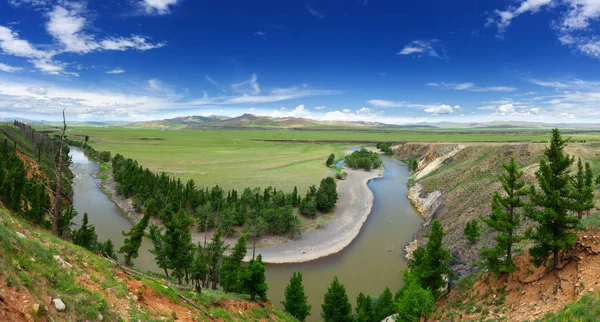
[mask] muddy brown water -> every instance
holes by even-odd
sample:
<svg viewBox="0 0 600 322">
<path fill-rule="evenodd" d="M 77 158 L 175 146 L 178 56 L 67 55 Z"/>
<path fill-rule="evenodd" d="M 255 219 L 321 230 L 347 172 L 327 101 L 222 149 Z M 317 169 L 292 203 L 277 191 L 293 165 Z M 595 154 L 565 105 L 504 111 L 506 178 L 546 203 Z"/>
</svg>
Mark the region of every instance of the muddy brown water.
<svg viewBox="0 0 600 322">
<path fill-rule="evenodd" d="M 302 272 L 305 291 L 312 308 L 308 321 L 319 321 L 324 292 L 336 274 L 346 288 L 349 299 L 354 309 L 359 292 L 371 295 L 379 295 L 388 285 L 394 293 L 401 285 L 401 270 L 406 268 L 406 262 L 403 258 L 403 248 L 424 223 L 408 201 L 406 185 L 409 175 L 406 165 L 390 158 L 382 157 L 386 170 L 384 176 L 370 181 L 368 185 L 374 195 L 374 203 L 371 213 L 358 235 L 348 247 L 336 254 L 310 262 L 293 264 L 267 265 L 268 296 L 275 306 L 281 307 L 285 287 L 293 271 Z M 122 230 L 127 231 L 133 226 L 121 213 L 117 206 L 100 190 L 93 175 L 98 170 L 98 164 L 89 160 L 80 149 L 70 148 L 73 161 L 72 170 L 75 175 L 74 182 L 74 206 L 80 214 L 73 221 L 80 226 L 83 213 L 87 211 L 90 223 L 94 225 L 100 240 L 110 238 L 118 249 L 123 243 Z M 147 238 L 143 244 L 135 264 L 139 269 L 160 272 L 154 263 L 152 254 L 147 251 L 153 247 Z"/>
</svg>

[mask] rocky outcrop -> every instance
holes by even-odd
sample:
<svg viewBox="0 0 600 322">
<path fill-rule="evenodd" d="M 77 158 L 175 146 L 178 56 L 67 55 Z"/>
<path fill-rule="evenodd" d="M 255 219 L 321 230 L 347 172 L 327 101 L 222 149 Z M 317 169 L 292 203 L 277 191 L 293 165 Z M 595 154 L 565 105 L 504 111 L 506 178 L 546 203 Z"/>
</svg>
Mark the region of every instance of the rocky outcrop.
<svg viewBox="0 0 600 322">
<path fill-rule="evenodd" d="M 439 191 L 435 191 L 428 193 L 423 193 L 423 185 L 417 182 L 415 185 L 410 188 L 408 192 L 408 198 L 411 202 L 415 208 L 426 221 L 430 220 L 432 216 L 438 208 L 440 206 L 442 193 Z"/>
<path fill-rule="evenodd" d="M 425 156 L 419 163 L 419 167 L 415 174 L 415 178 L 419 179 L 426 176 L 439 168 L 443 164 L 454 156 L 459 152 L 467 146 L 463 145 L 458 145 L 449 152 L 445 154 L 441 154 L 436 151 L 432 151 L 428 152 Z"/>
</svg>

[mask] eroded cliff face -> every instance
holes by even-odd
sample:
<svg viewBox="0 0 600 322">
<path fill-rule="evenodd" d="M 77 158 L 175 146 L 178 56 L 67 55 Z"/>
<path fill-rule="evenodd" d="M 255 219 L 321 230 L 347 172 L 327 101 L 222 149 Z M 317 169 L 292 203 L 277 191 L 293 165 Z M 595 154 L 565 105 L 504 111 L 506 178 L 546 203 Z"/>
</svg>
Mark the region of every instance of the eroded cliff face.
<svg viewBox="0 0 600 322">
<path fill-rule="evenodd" d="M 493 194 L 501 189 L 497 176 L 502 172 L 502 164 L 514 156 L 518 163 L 525 166 L 536 163 L 543 154 L 544 144 L 471 144 L 407 143 L 393 148 L 395 158 L 402 160 L 413 158 L 419 158 L 419 166 L 414 175 L 416 182 L 409 190 L 408 196 L 415 208 L 425 220 L 423 227 L 415 236 L 414 240 L 406 248 L 406 257 L 410 258 L 414 249 L 423 244 L 423 234 L 429 231 L 430 222 L 436 219 L 440 221 L 445 231 L 444 243 L 457 260 L 452 265 L 458 275 L 464 275 L 472 271 L 471 263 L 478 259 L 480 248 L 493 242 L 493 235 L 484 232 L 479 240 L 472 245 L 465 240 L 463 232 L 466 223 L 481 216 L 489 216 Z M 526 171 L 525 180 L 533 181 L 533 171 Z"/>
</svg>

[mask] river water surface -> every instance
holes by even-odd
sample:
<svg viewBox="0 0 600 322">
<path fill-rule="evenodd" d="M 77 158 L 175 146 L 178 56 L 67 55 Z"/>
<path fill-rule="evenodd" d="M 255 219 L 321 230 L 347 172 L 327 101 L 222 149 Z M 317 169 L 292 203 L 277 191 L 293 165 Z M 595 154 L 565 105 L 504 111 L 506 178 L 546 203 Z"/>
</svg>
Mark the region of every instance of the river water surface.
<svg viewBox="0 0 600 322">
<path fill-rule="evenodd" d="M 409 175 L 406 165 L 390 158 L 382 157 L 386 172 L 383 177 L 372 180 L 368 185 L 374 195 L 374 204 L 371 212 L 360 233 L 347 248 L 336 254 L 310 262 L 295 264 L 267 265 L 268 296 L 275 305 L 281 307 L 284 290 L 293 271 L 302 272 L 305 291 L 312 308 L 308 321 L 320 321 L 321 305 L 325 291 L 336 274 L 346 288 L 350 302 L 355 307 L 357 294 L 361 292 L 371 295 L 379 295 L 388 285 L 394 293 L 401 285 L 401 269 L 406 269 L 406 263 L 403 257 L 403 248 L 422 225 L 422 220 L 413 208 L 407 198 L 407 189 L 406 185 Z M 98 164 L 89 160 L 80 149 L 70 148 L 73 161 L 72 170 L 75 175 L 74 182 L 74 206 L 80 215 L 73 220 L 79 226 L 84 212 L 88 213 L 90 223 L 94 225 L 100 240 L 112 239 L 117 250 L 123 243 L 122 230 L 127 231 L 133 226 L 121 213 L 117 206 L 99 189 L 94 174 L 98 168 Z M 152 248 L 151 242 L 146 238 L 139 252 L 139 257 L 134 264 L 142 270 L 160 271 L 154 263 L 152 254 L 147 251 Z"/>
</svg>

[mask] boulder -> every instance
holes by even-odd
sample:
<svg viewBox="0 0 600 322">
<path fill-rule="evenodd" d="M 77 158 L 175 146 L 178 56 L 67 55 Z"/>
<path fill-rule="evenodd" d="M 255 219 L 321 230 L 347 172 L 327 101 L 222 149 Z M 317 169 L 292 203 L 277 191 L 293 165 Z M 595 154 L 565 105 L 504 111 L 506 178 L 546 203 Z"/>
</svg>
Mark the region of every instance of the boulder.
<svg viewBox="0 0 600 322">
<path fill-rule="evenodd" d="M 55 307 L 58 312 L 64 311 L 66 309 L 66 305 L 63 303 L 61 299 L 55 298 L 57 299 L 53 299 L 52 301 Z"/>
<path fill-rule="evenodd" d="M 26 237 L 25 235 L 19 232 L 16 232 L 17 237 L 19 237 L 21 239 L 25 239 Z"/>
</svg>

